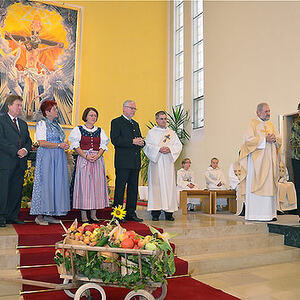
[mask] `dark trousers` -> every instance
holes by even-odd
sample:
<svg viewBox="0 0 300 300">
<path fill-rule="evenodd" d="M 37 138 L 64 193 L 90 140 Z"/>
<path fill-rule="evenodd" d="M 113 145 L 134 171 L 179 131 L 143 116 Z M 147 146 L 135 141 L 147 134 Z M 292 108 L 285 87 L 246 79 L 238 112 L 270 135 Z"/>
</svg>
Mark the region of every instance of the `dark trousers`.
<svg viewBox="0 0 300 300">
<path fill-rule="evenodd" d="M 152 217 L 157 217 L 158 219 L 161 213 L 161 210 L 152 210 L 151 213 Z M 171 218 L 173 215 L 173 213 L 171 212 L 163 212 L 165 213 L 165 217 L 167 218 Z"/>
<path fill-rule="evenodd" d="M 292 159 L 292 163 L 294 176 L 294 182 L 296 191 L 297 199 L 297 209 L 299 217 L 300 215 L 300 160 L 294 159 Z"/>
<path fill-rule="evenodd" d="M 0 185 L 1 183 L 0 192 L 0 219 L 5 220 L 13 220 L 17 219 L 20 211 L 21 205 L 22 193 L 24 177 L 24 170 L 20 169 L 20 164 L 21 163 L 17 162 L 13 169 L 0 169 Z"/>
<path fill-rule="evenodd" d="M 114 170 L 116 171 L 115 187 L 114 200 L 113 206 L 123 205 L 125 188 L 127 183 L 126 208 L 126 217 L 131 216 L 135 214 L 136 206 L 137 203 L 138 187 L 139 169 L 129 169 L 122 168 Z"/>
</svg>

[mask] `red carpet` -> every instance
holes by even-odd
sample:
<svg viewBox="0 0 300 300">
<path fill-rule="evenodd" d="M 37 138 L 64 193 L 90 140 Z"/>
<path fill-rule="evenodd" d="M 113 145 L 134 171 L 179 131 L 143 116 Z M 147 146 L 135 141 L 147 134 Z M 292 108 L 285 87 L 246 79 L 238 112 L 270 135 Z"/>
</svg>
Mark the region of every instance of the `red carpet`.
<svg viewBox="0 0 300 300">
<path fill-rule="evenodd" d="M 112 208 L 108 207 L 110 208 L 107 208 L 100 210 L 97 211 L 97 217 L 100 219 L 104 219 L 106 220 L 111 219 L 112 215 L 111 217 Z M 28 221 L 29 220 L 34 220 L 36 216 L 33 216 L 29 214 L 30 209 L 28 208 L 21 208 L 19 216 L 19 219 L 22 220 Z M 80 219 L 80 210 L 73 210 L 69 212 L 68 213 L 66 216 L 60 217 L 62 220 L 73 220 L 77 218 L 79 221 Z"/>
<path fill-rule="evenodd" d="M 168 279 L 168 292 L 165 300 L 182 300 L 186 299 L 201 300 L 234 300 L 239 298 L 237 298 L 200 282 L 189 277 L 184 277 L 180 278 Z M 61 291 L 42 293 L 28 295 L 24 295 L 24 300 L 48 300 L 53 298 L 61 300 L 71 300 L 65 293 Z M 124 299 L 129 290 L 121 288 L 114 288 L 104 287 L 107 296 L 107 300 L 119 300 Z M 97 300 L 96 296 L 94 299 Z"/>
<path fill-rule="evenodd" d="M 232 300 L 236 298 L 221 291 L 204 284 L 189 277 L 168 279 L 168 292 L 166 300 L 187 299 L 185 298 L 212 300 L 217 299 Z M 52 224 L 48 226 L 40 226 L 32 222 L 23 225 L 13 224 L 18 234 L 19 245 L 25 246 L 42 245 L 53 245 L 58 241 L 62 240 L 63 228 L 58 224 Z M 39 248 L 20 249 L 20 266 L 39 265 L 54 264 L 53 258 L 55 249 L 52 247 L 43 247 Z M 25 269 L 21 269 L 22 278 L 55 283 L 62 283 L 55 265 L 50 267 L 42 267 Z M 54 297 L 59 300 L 70 299 L 64 292 L 60 291 L 50 292 L 24 295 L 24 300 L 33 300 L 37 299 L 44 300 Z M 124 299 L 129 290 L 121 288 L 112 288 L 106 287 L 107 300 L 117 300 Z M 134 222 L 126 222 L 123 226 L 129 230 L 133 230 L 142 235 L 146 235 L 150 234 L 150 230 L 145 224 Z M 180 258 L 175 258 L 176 271 L 175 275 L 186 275 L 188 271 L 188 263 Z M 33 220 L 33 216 L 29 216 L 29 209 L 22 209 L 19 219 L 28 220 Z M 98 218 L 109 219 L 110 217 L 111 209 L 106 209 L 97 214 Z M 64 219 L 70 220 L 79 217 L 79 211 L 71 211 Z M 34 286 L 23 285 L 23 290 L 25 291 L 45 289 Z M 71 226 L 71 221 L 64 222 L 66 227 Z M 164 230 L 158 228 L 161 232 Z M 176 246 L 172 245 L 173 249 Z"/>
</svg>

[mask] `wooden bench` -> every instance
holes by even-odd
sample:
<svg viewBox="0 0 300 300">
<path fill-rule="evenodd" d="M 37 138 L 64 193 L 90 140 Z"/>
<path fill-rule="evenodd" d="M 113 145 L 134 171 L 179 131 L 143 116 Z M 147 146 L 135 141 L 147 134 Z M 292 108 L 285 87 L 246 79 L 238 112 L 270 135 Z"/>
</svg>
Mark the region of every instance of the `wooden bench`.
<svg viewBox="0 0 300 300">
<path fill-rule="evenodd" d="M 211 214 L 216 214 L 216 208 L 217 198 L 228 198 L 229 212 L 236 213 L 236 190 L 181 190 L 180 193 L 180 206 L 183 215 L 187 215 L 187 197 L 194 198 L 198 198 L 202 199 L 202 209 L 204 213 Z"/>
<path fill-rule="evenodd" d="M 198 198 L 203 199 L 202 201 L 203 205 L 202 203 L 203 210 L 205 213 L 212 214 L 212 201 L 211 197 L 210 192 L 209 190 L 184 190 L 180 191 L 180 208 L 182 209 L 182 213 L 183 215 L 187 215 L 187 199 L 188 197 L 193 198 Z"/>
<path fill-rule="evenodd" d="M 236 191 L 234 190 L 210 190 L 212 201 L 212 208 L 213 214 L 216 214 L 217 198 L 227 198 L 228 202 L 228 208 L 229 212 L 234 213 L 236 213 L 237 207 L 236 195 Z"/>
</svg>

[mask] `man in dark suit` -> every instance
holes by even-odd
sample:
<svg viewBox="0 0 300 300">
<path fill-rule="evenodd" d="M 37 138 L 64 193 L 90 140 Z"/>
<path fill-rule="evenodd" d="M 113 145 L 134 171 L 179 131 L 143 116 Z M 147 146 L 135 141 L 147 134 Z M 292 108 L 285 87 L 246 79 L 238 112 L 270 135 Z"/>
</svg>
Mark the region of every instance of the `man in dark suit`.
<svg viewBox="0 0 300 300">
<path fill-rule="evenodd" d="M 126 217 L 126 220 L 130 220 L 140 222 L 144 221 L 137 217 L 135 210 L 137 201 L 139 172 L 141 163 L 141 157 L 140 153 L 141 149 L 144 145 L 144 141 L 141 135 L 139 124 L 132 119 L 136 111 L 136 105 L 134 101 L 130 100 L 126 100 L 123 105 L 123 115 L 111 121 L 111 132 L 110 134 L 112 143 L 115 148 L 115 173 L 116 177 L 115 182 L 115 190 L 113 206 L 123 205 L 125 187 L 127 183 Z"/>
<path fill-rule="evenodd" d="M 9 95 L 6 100 L 7 113 L 0 116 L 0 181 L 1 185 L 0 194 L 0 227 L 6 227 L 6 224 L 21 224 L 25 223 L 17 219 L 21 205 L 22 192 L 24 176 L 24 173 L 27 167 L 27 155 L 31 148 L 32 141 L 31 140 L 26 122 L 17 117 L 22 114 L 22 97 L 15 95 Z"/>
</svg>

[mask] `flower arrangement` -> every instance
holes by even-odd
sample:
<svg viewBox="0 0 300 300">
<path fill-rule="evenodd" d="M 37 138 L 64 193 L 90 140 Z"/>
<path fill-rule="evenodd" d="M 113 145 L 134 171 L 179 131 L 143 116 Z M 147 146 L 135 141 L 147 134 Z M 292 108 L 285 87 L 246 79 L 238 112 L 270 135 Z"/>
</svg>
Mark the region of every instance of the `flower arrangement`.
<svg viewBox="0 0 300 300">
<path fill-rule="evenodd" d="M 128 288 L 141 289 L 148 285 L 152 282 L 157 283 L 166 282 L 166 277 L 174 274 L 175 270 L 174 255 L 169 242 L 170 235 L 167 233 L 162 234 L 154 228 L 149 226 L 152 234 L 145 237 L 121 227 L 118 221 L 125 217 L 126 211 L 120 206 L 114 208 L 112 213 L 113 219 L 105 225 L 91 224 L 86 223 L 78 227 L 76 220 L 66 232 L 66 238 L 63 244 L 57 244 L 57 248 L 54 259 L 61 274 L 72 274 L 72 265 L 76 275 L 91 278 L 101 279 L 106 284 L 124 286 Z M 86 245 L 85 250 L 76 250 L 76 245 Z M 67 244 L 72 245 L 70 250 L 66 248 Z M 105 247 L 99 249 L 93 250 L 94 247 Z"/>
<path fill-rule="evenodd" d="M 26 208 L 29 207 L 31 201 L 33 188 L 34 178 L 34 170 L 35 170 L 34 166 L 29 165 L 25 172 L 24 179 L 23 187 L 22 198 L 21 206 L 22 208 Z"/>
</svg>

